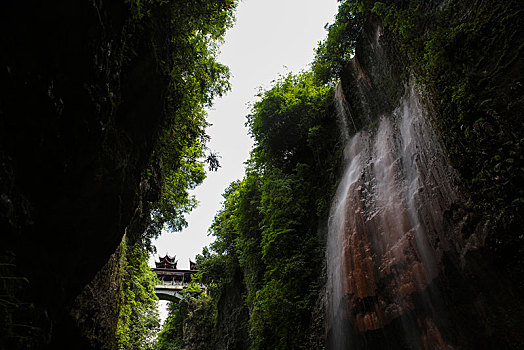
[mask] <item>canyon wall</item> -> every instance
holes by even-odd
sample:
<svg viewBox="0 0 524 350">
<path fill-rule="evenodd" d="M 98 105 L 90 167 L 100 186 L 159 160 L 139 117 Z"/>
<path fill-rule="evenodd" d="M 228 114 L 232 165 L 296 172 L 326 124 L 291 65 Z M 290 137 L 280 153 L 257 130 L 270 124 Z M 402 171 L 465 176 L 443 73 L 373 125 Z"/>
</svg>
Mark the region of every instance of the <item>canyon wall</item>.
<svg viewBox="0 0 524 350">
<path fill-rule="evenodd" d="M 0 242 L 3 271 L 1 277 L 15 282 L 1 289 L 13 305 L 2 309 L 1 348 L 43 347 L 57 337 L 76 339 L 67 326 L 69 311 L 74 299 L 106 262 L 117 247 L 126 231 L 131 235 L 142 233 L 149 218 L 149 212 L 143 208 L 155 195 L 144 177 L 163 117 L 163 93 L 168 81 L 157 71 L 156 58 L 148 46 L 148 37 L 137 35 L 131 38 L 129 24 L 133 16 L 125 2 L 85 1 L 75 2 L 61 1 L 52 3 L 8 1 L 2 4 L 1 26 L 0 91 L 0 189 L 1 195 Z"/>
<path fill-rule="evenodd" d="M 336 97 L 345 145 L 345 170 L 331 207 L 327 245 L 327 296 L 326 344 L 328 349 L 459 349 L 500 348 L 515 349 L 523 346 L 524 340 L 519 329 L 524 317 L 524 306 L 522 298 L 522 276 L 519 271 L 520 256 L 507 257 L 491 245 L 489 237 L 500 235 L 501 228 L 490 224 L 490 219 L 472 206 L 471 175 L 454 165 L 461 160 L 455 152 L 448 152 L 449 136 L 444 119 L 450 117 L 435 100 L 435 91 L 416 76 L 422 72 L 414 69 L 413 57 L 404 52 L 403 38 L 387 28 L 379 17 L 370 15 L 359 38 L 356 53 L 337 87 Z M 514 238 L 522 234 L 518 216 L 511 222 Z M 491 129 L 481 131 L 489 135 Z"/>
</svg>

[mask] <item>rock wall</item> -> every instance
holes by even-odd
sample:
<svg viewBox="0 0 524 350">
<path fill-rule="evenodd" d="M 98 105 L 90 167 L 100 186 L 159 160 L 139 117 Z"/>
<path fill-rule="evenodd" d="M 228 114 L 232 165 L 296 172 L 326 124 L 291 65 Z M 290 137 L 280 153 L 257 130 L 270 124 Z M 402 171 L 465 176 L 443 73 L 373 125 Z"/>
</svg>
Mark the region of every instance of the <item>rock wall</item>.
<svg viewBox="0 0 524 350">
<path fill-rule="evenodd" d="M 73 300 L 107 261 L 118 245 L 125 231 L 132 234 L 143 229 L 148 217 L 143 205 L 155 195 L 142 178 L 155 142 L 155 135 L 162 121 L 163 92 L 167 83 L 156 70 L 155 60 L 143 37 L 127 35 L 132 14 L 123 2 L 96 1 L 73 2 L 9 1 L 2 4 L 0 19 L 0 45 L 2 49 L 0 60 L 0 231 L 1 260 L 10 260 L 10 274 L 23 279 L 28 284 L 10 291 L 10 298 L 33 306 L 32 313 L 25 321 L 38 335 L 24 333 L 24 341 L 34 345 L 48 343 L 53 335 L 69 336 L 57 329 L 68 312 Z M 21 331 L 8 326 L 16 311 L 2 310 L 5 315 L 0 348 L 16 349 Z M 128 54 L 132 46 L 133 55 Z"/>
<path fill-rule="evenodd" d="M 70 317 L 66 318 L 63 322 L 68 324 L 68 328 L 73 330 L 78 329 L 80 333 L 78 337 L 86 340 L 93 349 L 113 350 L 117 349 L 117 326 L 120 312 L 119 303 L 122 303 L 122 283 L 124 271 L 124 250 L 121 244 L 105 266 L 96 274 L 94 279 L 90 282 L 76 298 L 70 313 Z M 60 345 L 53 344 L 56 348 Z M 66 343 L 61 347 L 67 347 Z"/>
<path fill-rule="evenodd" d="M 365 25 L 354 57 L 337 89 L 337 97 L 342 124 L 347 126 L 345 155 L 346 167 L 331 209 L 327 249 L 328 273 L 327 296 L 327 349 L 437 349 L 520 348 L 524 343 L 519 327 L 524 319 L 524 305 L 520 290 L 522 281 L 512 280 L 496 262 L 497 256 L 487 245 L 485 237 L 490 235 L 489 221 L 475 221 L 470 218 L 475 215 L 466 204 L 470 196 L 459 172 L 453 168 L 436 127 L 442 115 L 432 100 L 432 95 L 404 68 L 411 65 L 407 55 L 399 50 L 401 42 L 384 25 L 380 19 L 372 17 Z"/>
<path fill-rule="evenodd" d="M 429 292 L 431 283 L 438 277 L 444 254 L 449 251 L 451 242 L 459 244 L 460 223 L 451 222 L 448 218 L 461 199 L 457 175 L 450 166 L 429 124 L 428 117 L 417 92 L 411 85 L 392 114 L 383 115 L 375 128 L 357 133 L 348 140 L 346 150 L 347 167 L 333 206 L 328 239 L 328 275 L 331 282 L 328 291 L 332 295 L 329 309 L 333 315 L 332 323 L 339 326 L 350 327 L 357 333 L 372 334 L 396 322 L 407 336 L 400 347 L 421 348 L 443 348 L 447 346 L 436 324 L 444 321 L 432 314 L 431 310 L 440 308 L 441 301 Z M 348 333 L 338 328 L 336 340 L 330 348 L 347 348 L 360 343 L 354 336 L 338 338 Z M 380 347 L 388 343 L 385 339 Z"/>
</svg>

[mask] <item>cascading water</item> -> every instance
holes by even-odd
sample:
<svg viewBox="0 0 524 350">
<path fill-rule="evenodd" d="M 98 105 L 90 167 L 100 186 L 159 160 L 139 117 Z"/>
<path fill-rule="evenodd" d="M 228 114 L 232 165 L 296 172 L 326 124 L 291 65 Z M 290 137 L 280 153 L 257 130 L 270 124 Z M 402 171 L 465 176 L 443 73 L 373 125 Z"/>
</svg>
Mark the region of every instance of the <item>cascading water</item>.
<svg viewBox="0 0 524 350">
<path fill-rule="evenodd" d="M 344 292 L 348 289 L 346 276 L 348 272 L 346 268 L 347 252 L 347 243 L 344 239 L 348 201 L 347 195 L 356 185 L 362 170 L 359 145 L 362 145 L 361 140 L 364 135 L 358 134 L 348 142 L 345 150 L 347 166 L 342 180 L 337 189 L 335 199 L 332 205 L 329 226 L 327 255 L 328 261 L 328 310 L 330 317 L 331 330 L 330 341 L 330 348 L 335 349 L 342 349 L 348 347 L 347 332 L 349 328 L 348 317 L 348 307 Z"/>
<path fill-rule="evenodd" d="M 439 261 L 446 246 L 444 212 L 459 199 L 452 183 L 456 178 L 430 126 L 427 113 L 421 104 L 419 94 L 411 84 L 395 111 L 381 117 L 377 129 L 360 131 L 350 138 L 343 131 L 343 136 L 346 140 L 344 176 L 338 187 L 332 204 L 328 226 L 327 261 L 328 280 L 327 293 L 328 349 L 368 348 L 367 334 L 380 339 L 376 333 L 393 324 L 403 333 L 404 346 L 415 349 L 452 348 L 445 341 L 437 325 L 444 321 L 435 315 L 440 307 L 438 298 L 431 291 L 431 283 L 439 274 Z M 349 108 L 339 85 L 336 96 L 341 125 L 347 125 Z"/>
</svg>

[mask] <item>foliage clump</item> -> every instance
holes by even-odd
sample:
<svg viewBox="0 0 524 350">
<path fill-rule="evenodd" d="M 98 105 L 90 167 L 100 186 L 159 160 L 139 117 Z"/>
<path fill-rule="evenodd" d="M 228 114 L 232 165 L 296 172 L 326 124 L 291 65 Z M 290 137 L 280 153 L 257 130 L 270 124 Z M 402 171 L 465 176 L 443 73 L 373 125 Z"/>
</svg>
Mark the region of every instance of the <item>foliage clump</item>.
<svg viewBox="0 0 524 350">
<path fill-rule="evenodd" d="M 196 206 L 197 202 L 188 192 L 202 182 L 205 177 L 204 163 L 208 163 L 211 171 L 219 167 L 218 156 L 212 153 L 205 157 L 206 145 L 210 137 L 204 132 L 208 124 L 206 120 L 206 108 L 211 106 L 213 99 L 224 94 L 230 89 L 228 68 L 217 61 L 218 50 L 226 31 L 233 23 L 237 0 L 189 1 L 163 0 L 126 0 L 133 16 L 128 25 L 129 44 L 127 48 L 127 56 L 132 60 L 137 50 L 145 50 L 154 57 L 155 69 L 164 85 L 162 114 L 163 122 L 157 133 L 157 141 L 147 170 L 144 175 L 150 190 L 149 210 L 153 216 L 147 231 L 150 237 L 155 236 L 165 227 L 172 231 L 178 231 L 188 225 L 183 216 Z"/>
<path fill-rule="evenodd" d="M 318 45 L 312 68 L 319 79 L 324 82 L 334 81 L 338 81 L 344 68 L 349 64 L 350 60 L 354 57 L 356 44 L 362 30 L 366 14 L 362 12 L 363 6 L 360 1 L 340 1 L 339 9 L 334 24 L 326 24 L 325 28 L 328 32 L 327 38 Z"/>
<path fill-rule="evenodd" d="M 222 334 L 211 339 L 216 348 L 282 349 L 286 348 L 301 349 L 309 348 L 305 340 L 311 324 L 311 312 L 317 300 L 320 289 L 324 282 L 323 271 L 323 237 L 318 230 L 321 218 L 326 215 L 331 194 L 335 188 L 340 162 L 340 140 L 333 105 L 333 88 L 320 82 L 312 72 L 289 74 L 275 81 L 272 88 L 259 94 L 260 101 L 254 104 L 247 122 L 255 142 L 248 165 L 247 175 L 243 180 L 234 182 L 225 190 L 223 207 L 216 215 L 209 232 L 217 239 L 197 257 L 200 281 L 209 287 L 211 311 L 205 314 L 213 327 L 214 334 Z M 225 345 L 223 338 L 229 339 Z"/>
</svg>

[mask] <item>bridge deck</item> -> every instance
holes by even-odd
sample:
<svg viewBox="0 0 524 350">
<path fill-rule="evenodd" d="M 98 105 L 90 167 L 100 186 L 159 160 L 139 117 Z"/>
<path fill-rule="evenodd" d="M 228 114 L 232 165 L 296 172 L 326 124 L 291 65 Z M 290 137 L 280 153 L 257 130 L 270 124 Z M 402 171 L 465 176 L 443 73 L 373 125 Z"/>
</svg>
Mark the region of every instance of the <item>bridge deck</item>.
<svg viewBox="0 0 524 350">
<path fill-rule="evenodd" d="M 183 295 L 179 293 L 186 287 L 191 283 L 176 281 L 161 281 L 163 282 L 155 286 L 155 292 L 159 299 L 162 300 L 174 301 L 182 299 Z M 201 287 L 205 290 L 205 286 L 199 285 Z"/>
<path fill-rule="evenodd" d="M 178 293 L 190 284 L 192 277 L 197 271 L 192 269 L 188 270 L 180 270 L 173 268 L 158 267 L 152 269 L 161 281 L 155 288 L 155 292 L 160 300 L 174 301 L 182 298 L 182 294 Z"/>
</svg>

